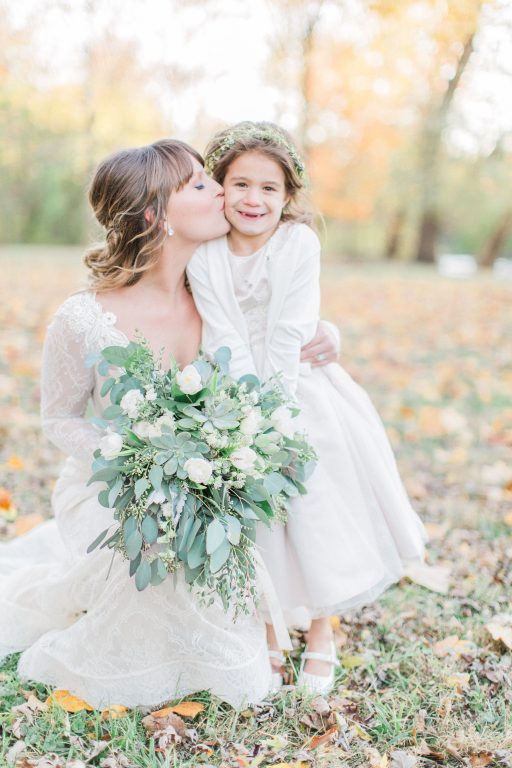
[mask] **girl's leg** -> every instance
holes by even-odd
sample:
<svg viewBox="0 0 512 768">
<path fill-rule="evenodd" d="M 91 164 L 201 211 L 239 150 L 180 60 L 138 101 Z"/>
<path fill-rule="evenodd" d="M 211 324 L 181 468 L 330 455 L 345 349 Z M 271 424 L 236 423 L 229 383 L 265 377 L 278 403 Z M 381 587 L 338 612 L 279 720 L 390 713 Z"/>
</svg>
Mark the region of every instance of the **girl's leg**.
<svg viewBox="0 0 512 768">
<path fill-rule="evenodd" d="M 267 642 L 269 650 L 274 651 L 281 651 L 281 650 L 276 638 L 273 626 L 272 624 L 266 624 Z M 283 667 L 282 663 L 279 659 L 271 657 L 270 659 L 273 672 L 283 673 Z"/>
<path fill-rule="evenodd" d="M 308 650 L 314 652 L 330 654 L 333 640 L 333 630 L 330 620 L 330 616 L 312 620 L 307 637 L 307 642 Z M 304 671 L 309 674 L 320 676 L 327 676 L 331 673 L 332 665 L 327 662 L 313 659 L 308 659 L 305 664 Z"/>
</svg>

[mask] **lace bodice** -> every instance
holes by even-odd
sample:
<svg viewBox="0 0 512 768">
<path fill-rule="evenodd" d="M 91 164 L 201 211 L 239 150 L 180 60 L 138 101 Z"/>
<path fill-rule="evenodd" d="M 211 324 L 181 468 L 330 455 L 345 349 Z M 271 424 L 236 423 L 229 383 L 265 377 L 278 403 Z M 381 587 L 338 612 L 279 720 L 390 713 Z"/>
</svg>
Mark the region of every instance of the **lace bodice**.
<svg viewBox="0 0 512 768">
<path fill-rule="evenodd" d="M 65 453 L 81 461 L 90 462 L 94 451 L 98 446 L 101 433 L 85 416 L 90 400 L 94 415 L 100 415 L 109 401 L 100 395 L 102 380 L 95 368 L 87 368 L 86 357 L 110 344 L 127 345 L 128 339 L 115 326 L 116 318 L 113 313 L 105 312 L 92 293 L 85 291 L 71 296 L 63 303 L 56 313 L 48 328 L 43 351 L 41 386 L 41 413 L 43 430 L 46 436 Z"/>
<path fill-rule="evenodd" d="M 246 322 L 251 350 L 258 373 L 261 377 L 263 373 L 265 340 L 267 330 L 269 305 L 271 297 L 271 287 L 268 272 L 268 260 L 265 253 L 261 249 L 249 256 L 243 257 L 229 253 L 229 258 L 235 295 Z"/>
</svg>

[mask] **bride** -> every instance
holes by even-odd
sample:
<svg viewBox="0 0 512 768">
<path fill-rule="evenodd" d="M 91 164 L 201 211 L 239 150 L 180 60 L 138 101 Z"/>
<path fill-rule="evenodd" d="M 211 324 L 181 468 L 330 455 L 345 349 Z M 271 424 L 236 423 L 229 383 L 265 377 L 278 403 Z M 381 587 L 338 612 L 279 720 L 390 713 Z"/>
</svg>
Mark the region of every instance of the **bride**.
<svg viewBox="0 0 512 768">
<path fill-rule="evenodd" d="M 119 151 L 99 164 L 90 189 L 90 201 L 99 222 L 106 230 L 106 243 L 89 251 L 85 260 L 91 275 L 91 289 L 71 295 L 60 307 L 48 329 L 43 355 L 41 405 L 44 432 L 67 456 L 52 497 L 54 518 L 16 540 L 0 544 L 0 659 L 22 650 L 18 668 L 20 676 L 70 690 L 97 708 L 115 704 L 150 706 L 206 689 L 236 708 L 263 699 L 270 689 L 271 673 L 263 618 L 255 614 L 232 621 L 218 602 L 206 608 L 198 604 L 180 576 L 175 587 L 170 578 L 158 587 L 138 593 L 124 561 L 105 549 L 86 554 L 87 545 L 112 521 L 111 512 L 97 503 L 98 484 L 87 485 L 93 453 L 102 435 L 85 415 L 89 403 L 96 416 L 109 404 L 101 396 L 101 376 L 86 364 L 87 357 L 108 345 L 125 344 L 140 330 L 156 353 L 173 354 L 182 367 L 197 357 L 202 324 L 185 280 L 185 267 L 200 243 L 224 235 L 230 227 L 224 216 L 223 188 L 205 174 L 201 156 L 181 141 L 163 140 L 141 148 Z M 335 356 L 334 345 L 321 330 L 303 358 L 327 362 Z"/>
</svg>

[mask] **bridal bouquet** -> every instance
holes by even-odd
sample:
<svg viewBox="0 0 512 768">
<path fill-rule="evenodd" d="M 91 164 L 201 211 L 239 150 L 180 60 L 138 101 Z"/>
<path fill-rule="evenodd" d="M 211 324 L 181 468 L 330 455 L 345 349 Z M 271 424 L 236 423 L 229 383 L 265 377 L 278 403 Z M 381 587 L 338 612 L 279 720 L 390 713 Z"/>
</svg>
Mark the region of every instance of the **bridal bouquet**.
<svg viewBox="0 0 512 768">
<path fill-rule="evenodd" d="M 214 591 L 219 595 L 226 610 L 231 606 L 242 608 L 257 596 L 254 551 L 256 523 L 285 523 L 290 498 L 306 492 L 304 483 L 315 465 L 316 455 L 303 434 L 297 431 L 293 420 L 299 411 L 289 404 L 277 376 L 261 384 L 255 376 L 246 376 L 236 381 L 229 376 L 230 349 L 220 348 L 210 363 L 203 355 L 181 371 L 173 361 L 168 371 L 154 358 L 145 340 L 125 346 L 106 347 L 90 364 L 98 363 L 100 375 L 107 377 L 101 391 L 102 397 L 109 393 L 111 404 L 96 423 L 107 431 L 95 453 L 90 483 L 101 481 L 106 486 L 99 494 L 99 503 L 114 510 L 115 526 L 103 531 L 89 547 L 88 552 L 99 546 L 111 548 L 129 560 L 129 571 L 139 591 L 158 584 L 182 567 L 185 579 L 204 601 L 212 601 Z"/>
</svg>

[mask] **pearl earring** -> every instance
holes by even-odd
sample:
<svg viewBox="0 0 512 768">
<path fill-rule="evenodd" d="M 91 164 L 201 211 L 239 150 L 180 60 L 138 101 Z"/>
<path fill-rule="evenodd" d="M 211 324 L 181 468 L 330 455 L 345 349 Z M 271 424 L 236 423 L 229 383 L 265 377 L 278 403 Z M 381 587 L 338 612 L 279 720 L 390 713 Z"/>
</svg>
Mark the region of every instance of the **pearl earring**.
<svg viewBox="0 0 512 768">
<path fill-rule="evenodd" d="M 174 231 L 172 227 L 168 225 L 167 228 L 167 232 L 168 236 L 172 236 L 174 235 Z"/>
</svg>

